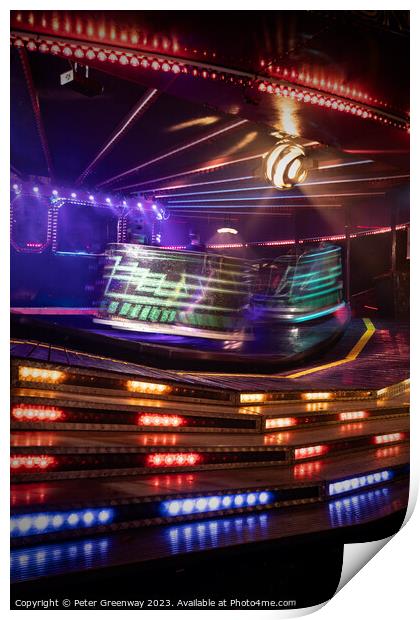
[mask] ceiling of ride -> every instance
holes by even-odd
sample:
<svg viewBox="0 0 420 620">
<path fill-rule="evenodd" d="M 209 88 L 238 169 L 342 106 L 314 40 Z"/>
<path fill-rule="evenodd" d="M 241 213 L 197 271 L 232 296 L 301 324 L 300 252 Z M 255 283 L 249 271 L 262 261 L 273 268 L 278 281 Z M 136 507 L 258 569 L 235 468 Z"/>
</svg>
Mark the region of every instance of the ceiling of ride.
<svg viewBox="0 0 420 620">
<path fill-rule="evenodd" d="M 11 151 L 12 171 L 21 177 L 39 176 L 67 186 L 93 188 L 127 195 L 145 193 L 165 204 L 175 218 L 243 218 L 253 214 L 265 215 L 268 222 L 296 207 L 333 211 L 349 204 L 369 211 L 387 203 L 392 189 L 408 184 L 409 164 L 408 104 L 409 96 L 409 61 L 408 12 L 297 11 L 283 12 L 82 12 L 14 11 L 12 15 L 12 42 L 23 35 L 25 46 L 12 46 L 12 140 Z M 262 177 L 262 157 L 284 132 L 298 137 L 320 166 L 301 187 L 284 191 L 272 189 Z M 103 95 L 89 98 L 60 85 L 60 75 L 77 63 L 90 69 L 90 75 L 103 85 Z M 161 64 L 159 70 L 132 63 L 132 53 L 156 56 Z M 70 56 L 42 51 L 41 42 L 55 43 L 72 45 Z M 349 108 L 348 112 L 325 105 L 338 94 Z M 278 96 L 272 91 L 277 84 L 293 90 L 293 96 Z M 82 44 L 83 58 L 77 58 L 74 51 Z M 175 73 L 174 62 L 189 69 Z M 100 60 L 102 48 L 109 56 Z M 37 41 L 33 49 L 27 40 Z"/>
</svg>

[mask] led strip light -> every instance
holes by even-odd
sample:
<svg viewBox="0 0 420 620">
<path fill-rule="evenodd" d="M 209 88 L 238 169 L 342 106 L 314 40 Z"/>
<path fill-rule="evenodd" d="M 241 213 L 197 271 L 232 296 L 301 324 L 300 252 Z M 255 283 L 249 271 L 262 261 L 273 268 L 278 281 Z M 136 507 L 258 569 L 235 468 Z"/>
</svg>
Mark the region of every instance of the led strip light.
<svg viewBox="0 0 420 620">
<path fill-rule="evenodd" d="M 129 48 L 118 47 L 96 43 L 90 45 L 84 42 L 69 39 L 65 41 L 59 37 L 47 35 L 42 40 L 38 35 L 15 31 L 11 35 L 11 44 L 18 49 L 26 48 L 30 52 L 37 51 L 61 56 L 79 61 L 87 60 L 112 63 L 166 73 L 189 75 L 203 79 L 219 80 L 240 86 L 256 87 L 261 92 L 276 96 L 287 97 L 302 103 L 353 115 L 362 119 L 371 120 L 392 127 L 409 131 L 409 123 L 398 116 L 352 99 L 351 91 L 342 95 L 331 94 L 314 87 L 304 87 L 284 79 L 270 79 L 260 76 L 192 61 L 179 61 L 178 58 L 159 53 L 139 53 Z"/>
</svg>

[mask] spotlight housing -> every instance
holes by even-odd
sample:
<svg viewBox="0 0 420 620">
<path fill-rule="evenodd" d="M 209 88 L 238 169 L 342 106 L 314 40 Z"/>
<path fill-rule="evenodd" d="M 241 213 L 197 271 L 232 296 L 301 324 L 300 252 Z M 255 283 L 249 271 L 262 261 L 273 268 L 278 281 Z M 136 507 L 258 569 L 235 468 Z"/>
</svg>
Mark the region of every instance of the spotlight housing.
<svg viewBox="0 0 420 620">
<path fill-rule="evenodd" d="M 265 178 L 275 187 L 281 189 L 291 188 L 295 185 L 303 182 L 307 176 L 307 165 L 305 150 L 299 143 L 286 139 L 277 143 L 273 149 L 267 153 L 263 162 Z"/>
</svg>

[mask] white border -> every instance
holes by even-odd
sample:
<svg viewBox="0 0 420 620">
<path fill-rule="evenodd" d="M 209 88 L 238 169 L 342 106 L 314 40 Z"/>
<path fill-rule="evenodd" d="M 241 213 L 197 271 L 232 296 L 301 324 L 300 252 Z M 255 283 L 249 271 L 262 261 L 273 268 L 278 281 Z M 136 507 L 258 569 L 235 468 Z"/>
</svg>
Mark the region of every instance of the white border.
<svg viewBox="0 0 420 620">
<path fill-rule="evenodd" d="M 418 548 L 420 525 L 420 512 L 418 508 L 403 530 L 392 539 L 383 551 L 366 565 L 316 616 L 323 620 L 347 620 L 361 614 L 363 618 L 393 619 L 398 616 L 407 620 L 418 616 Z M 1 74 L 4 96 L 0 99 L 2 127 L 1 137 L 3 181 L 0 187 L 2 202 L 0 229 L 1 274 L 9 274 L 9 182 L 9 103 L 7 94 L 10 74 L 9 65 L 9 9 L 58 9 L 59 3 L 46 0 L 41 3 L 35 1 L 12 4 L 1 9 L 0 35 L 2 69 Z M 0 376 L 2 400 L 6 402 L 9 391 L 8 354 L 9 321 L 8 312 L 7 277 L 2 276 L 2 299 L 0 321 L 0 339 L 3 363 Z M 3 477 L 1 527 L 3 557 L 1 561 L 0 581 L 2 596 L 2 606 L 7 614 L 20 612 L 9 612 L 7 568 L 8 564 L 9 530 L 7 505 L 8 501 L 8 482 Z M 290 10 L 290 6 L 284 6 L 273 0 L 255 3 L 240 0 L 200 2 L 200 10 Z M 420 331 L 414 322 L 420 315 L 418 285 L 416 290 L 413 286 L 412 303 L 412 399 L 414 403 L 419 402 L 418 358 L 414 354 L 420 350 Z M 412 20 L 411 83 L 412 90 L 411 103 L 419 101 L 418 63 L 413 60 L 420 57 L 419 9 L 415 8 L 411 13 Z M 180 0 L 176 2 L 143 0 L 140 5 L 132 0 L 106 9 L 157 10 L 197 10 L 197 4 L 186 0 Z M 415 174 L 412 181 L 412 258 L 417 266 L 418 212 L 420 208 L 419 181 Z M 9 423 L 7 408 L 3 406 L 1 414 L 1 436 L 4 442 L 1 452 L 2 472 L 9 471 L 8 443 Z M 396 10 L 395 3 L 383 2 L 353 2 L 340 9 L 351 10 Z M 417 172 L 419 163 L 418 134 L 418 110 L 415 110 L 412 126 L 412 169 Z M 293 2 L 292 10 L 337 10 L 337 4 L 332 2 L 320 2 L 316 6 L 310 2 Z M 419 449 L 412 451 L 412 491 L 410 499 L 412 504 L 417 493 L 419 474 Z M 204 618 L 225 616 L 229 618 L 240 613 L 240 618 L 260 618 L 260 612 L 207 611 Z M 414 406 L 411 420 L 413 444 L 418 443 L 418 411 Z M 266 615 L 276 616 L 303 615 L 303 612 L 290 612 L 268 611 Z M 104 9 L 104 3 L 97 0 L 90 0 L 88 9 Z M 159 618 L 164 611 L 142 612 L 142 617 Z M 74 0 L 71 9 L 87 9 L 86 3 Z M 185 612 L 171 611 L 173 618 L 185 618 Z M 194 611 L 194 619 L 204 612 Z M 93 614 L 101 612 L 88 612 L 88 619 Z M 86 612 L 77 612 L 79 618 Z"/>
</svg>

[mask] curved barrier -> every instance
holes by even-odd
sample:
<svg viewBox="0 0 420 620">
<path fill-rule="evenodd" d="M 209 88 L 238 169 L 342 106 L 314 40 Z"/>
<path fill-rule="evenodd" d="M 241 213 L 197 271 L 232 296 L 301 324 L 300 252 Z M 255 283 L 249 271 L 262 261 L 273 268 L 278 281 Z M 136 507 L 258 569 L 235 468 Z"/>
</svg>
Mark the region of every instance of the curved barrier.
<svg viewBox="0 0 420 620">
<path fill-rule="evenodd" d="M 242 259 L 201 252 L 168 250 L 150 246 L 123 244 L 111 244 L 107 249 L 104 273 L 105 286 L 96 322 L 134 331 L 194 336 L 207 338 L 244 340 L 252 338 L 252 324 L 256 321 L 274 321 L 301 322 L 331 314 L 343 306 L 342 283 L 341 248 L 329 245 L 307 251 L 298 256 L 284 256 L 269 262 L 255 264 Z"/>
</svg>

